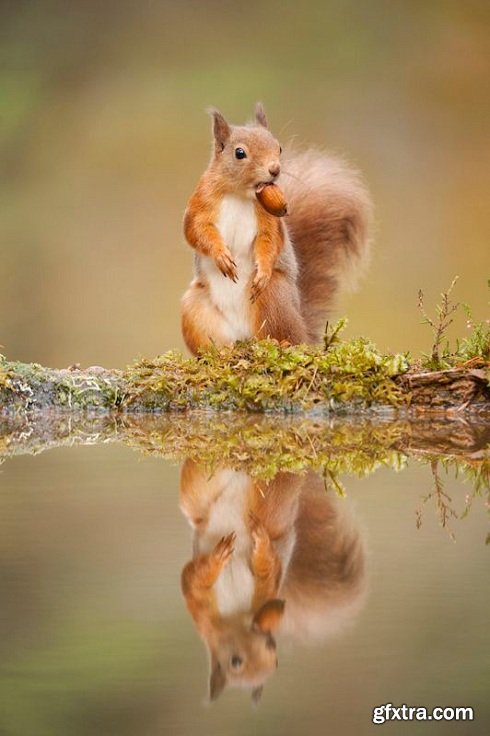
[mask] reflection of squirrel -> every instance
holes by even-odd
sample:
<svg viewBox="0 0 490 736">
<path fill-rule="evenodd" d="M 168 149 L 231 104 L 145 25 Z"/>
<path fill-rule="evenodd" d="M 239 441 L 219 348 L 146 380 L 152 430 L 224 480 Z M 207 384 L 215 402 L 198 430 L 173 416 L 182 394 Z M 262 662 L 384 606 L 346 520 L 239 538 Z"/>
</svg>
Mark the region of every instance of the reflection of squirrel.
<svg viewBox="0 0 490 736">
<path fill-rule="evenodd" d="M 363 598 L 364 578 L 364 548 L 360 535 L 335 497 L 325 493 L 322 479 L 312 473 L 303 477 L 281 472 L 267 484 L 256 481 L 245 473 L 221 467 L 212 476 L 191 460 L 184 462 L 181 478 L 181 508 L 195 530 L 193 560 L 186 565 L 182 574 L 182 587 L 187 606 L 209 651 L 211 660 L 210 699 L 215 700 L 227 685 L 250 688 L 255 702 L 260 696 L 264 681 L 277 668 L 276 633 L 284 633 L 303 640 L 316 639 L 330 633 L 356 612 Z"/>
<path fill-rule="evenodd" d="M 251 337 L 270 337 L 295 343 L 319 340 L 329 312 L 340 289 L 353 282 L 367 260 L 368 250 L 368 230 L 371 208 L 370 200 L 357 172 L 340 160 L 314 150 L 284 156 L 282 187 L 288 203 L 289 215 L 287 225 L 264 208 L 255 196 L 266 185 L 277 180 L 281 171 L 280 145 L 269 131 L 263 107 L 257 104 L 255 125 L 230 126 L 219 112 L 213 110 L 214 151 L 211 161 L 189 202 L 184 217 L 184 232 L 189 243 L 196 251 L 194 279 L 183 297 L 182 310 L 182 328 L 185 341 L 192 353 L 210 342 L 220 345 Z"/>
</svg>

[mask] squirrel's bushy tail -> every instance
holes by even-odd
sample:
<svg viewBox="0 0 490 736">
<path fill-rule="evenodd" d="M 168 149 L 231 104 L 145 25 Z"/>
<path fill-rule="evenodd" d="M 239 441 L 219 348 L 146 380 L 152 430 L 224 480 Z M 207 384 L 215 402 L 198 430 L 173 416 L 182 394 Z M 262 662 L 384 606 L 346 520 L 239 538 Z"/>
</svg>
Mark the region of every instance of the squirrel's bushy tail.
<svg viewBox="0 0 490 736">
<path fill-rule="evenodd" d="M 280 595 L 287 600 L 281 631 L 295 638 L 314 641 L 333 634 L 356 618 L 364 603 L 367 586 L 366 553 L 364 536 L 345 501 L 338 499 L 334 493 L 326 494 L 323 479 L 315 473 L 311 472 L 305 476 L 295 524 L 296 543 Z"/>
<path fill-rule="evenodd" d="M 367 265 L 369 254 L 369 230 L 372 217 L 372 206 L 370 198 L 358 172 L 341 159 L 312 149 L 301 153 L 290 152 L 284 159 L 281 183 L 287 198 L 289 214 L 287 225 L 294 247 L 299 267 L 299 287 L 302 303 L 302 312 L 307 326 L 309 340 L 316 343 L 321 339 L 328 317 L 334 307 L 339 291 L 354 287 L 358 277 Z"/>
</svg>

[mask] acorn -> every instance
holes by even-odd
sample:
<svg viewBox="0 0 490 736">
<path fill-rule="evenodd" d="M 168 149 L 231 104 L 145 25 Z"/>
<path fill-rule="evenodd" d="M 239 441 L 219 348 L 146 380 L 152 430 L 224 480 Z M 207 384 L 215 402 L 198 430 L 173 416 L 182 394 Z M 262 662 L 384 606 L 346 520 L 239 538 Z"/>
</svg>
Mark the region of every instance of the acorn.
<svg viewBox="0 0 490 736">
<path fill-rule="evenodd" d="M 271 183 L 257 187 L 256 192 L 257 199 L 267 212 L 277 217 L 281 217 L 287 214 L 287 204 L 282 191 L 276 184 Z"/>
</svg>

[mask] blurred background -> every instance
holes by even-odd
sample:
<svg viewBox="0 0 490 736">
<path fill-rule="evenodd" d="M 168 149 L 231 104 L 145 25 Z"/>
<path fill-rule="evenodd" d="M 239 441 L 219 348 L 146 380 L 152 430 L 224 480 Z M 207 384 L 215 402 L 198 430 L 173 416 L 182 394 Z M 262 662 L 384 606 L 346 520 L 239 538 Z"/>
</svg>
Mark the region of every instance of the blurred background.
<svg viewBox="0 0 490 736">
<path fill-rule="evenodd" d="M 377 223 L 372 267 L 359 292 L 343 300 L 338 313 L 350 316 L 349 333 L 370 335 L 382 349 L 428 351 L 432 339 L 417 310 L 417 291 L 423 288 L 429 309 L 456 274 L 461 276 L 454 297 L 472 304 L 476 318 L 488 317 L 490 152 L 488 129 L 490 76 L 490 6 L 486 0 L 413 0 L 409 3 L 398 0 L 316 0 L 233 3 L 190 0 L 101 0 L 2 0 L 0 23 L 1 157 L 0 350 L 10 358 L 61 366 L 74 363 L 123 366 L 139 354 L 152 355 L 182 346 L 178 301 L 191 276 L 192 256 L 182 237 L 181 220 L 186 201 L 209 159 L 211 126 L 203 110 L 212 103 L 234 123 L 248 119 L 258 98 L 265 103 L 273 132 L 284 142 L 295 135 L 299 144 L 315 144 L 344 155 L 362 169 L 375 199 Z M 466 320 L 460 315 L 455 330 L 464 334 Z"/>
</svg>

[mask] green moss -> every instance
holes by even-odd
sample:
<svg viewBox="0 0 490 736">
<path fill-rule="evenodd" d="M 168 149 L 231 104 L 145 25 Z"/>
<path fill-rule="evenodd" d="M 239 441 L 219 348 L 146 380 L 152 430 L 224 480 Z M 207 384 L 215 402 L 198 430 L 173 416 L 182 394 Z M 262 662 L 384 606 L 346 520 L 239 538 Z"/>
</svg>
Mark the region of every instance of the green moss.
<svg viewBox="0 0 490 736">
<path fill-rule="evenodd" d="M 467 327 L 469 331 L 468 335 L 462 339 L 457 341 L 456 348 L 456 356 L 459 361 L 464 363 L 483 364 L 490 367 L 490 320 L 476 322 L 468 305 L 464 305 L 467 318 Z"/>
<path fill-rule="evenodd" d="M 125 408 L 174 409 L 207 407 L 234 410 L 261 411 L 309 411 L 318 407 L 331 410 L 365 408 L 377 403 L 399 406 L 407 402 L 407 397 L 393 378 L 408 370 L 408 363 L 402 355 L 382 355 L 369 340 L 359 338 L 348 342 L 340 343 L 326 350 L 313 346 L 295 346 L 283 345 L 274 340 L 248 341 L 218 350 L 214 348 L 202 352 L 198 358 L 187 359 L 176 353 L 168 353 L 152 361 L 144 360 L 131 365 L 124 374 L 126 387 L 124 401 Z"/>
</svg>

